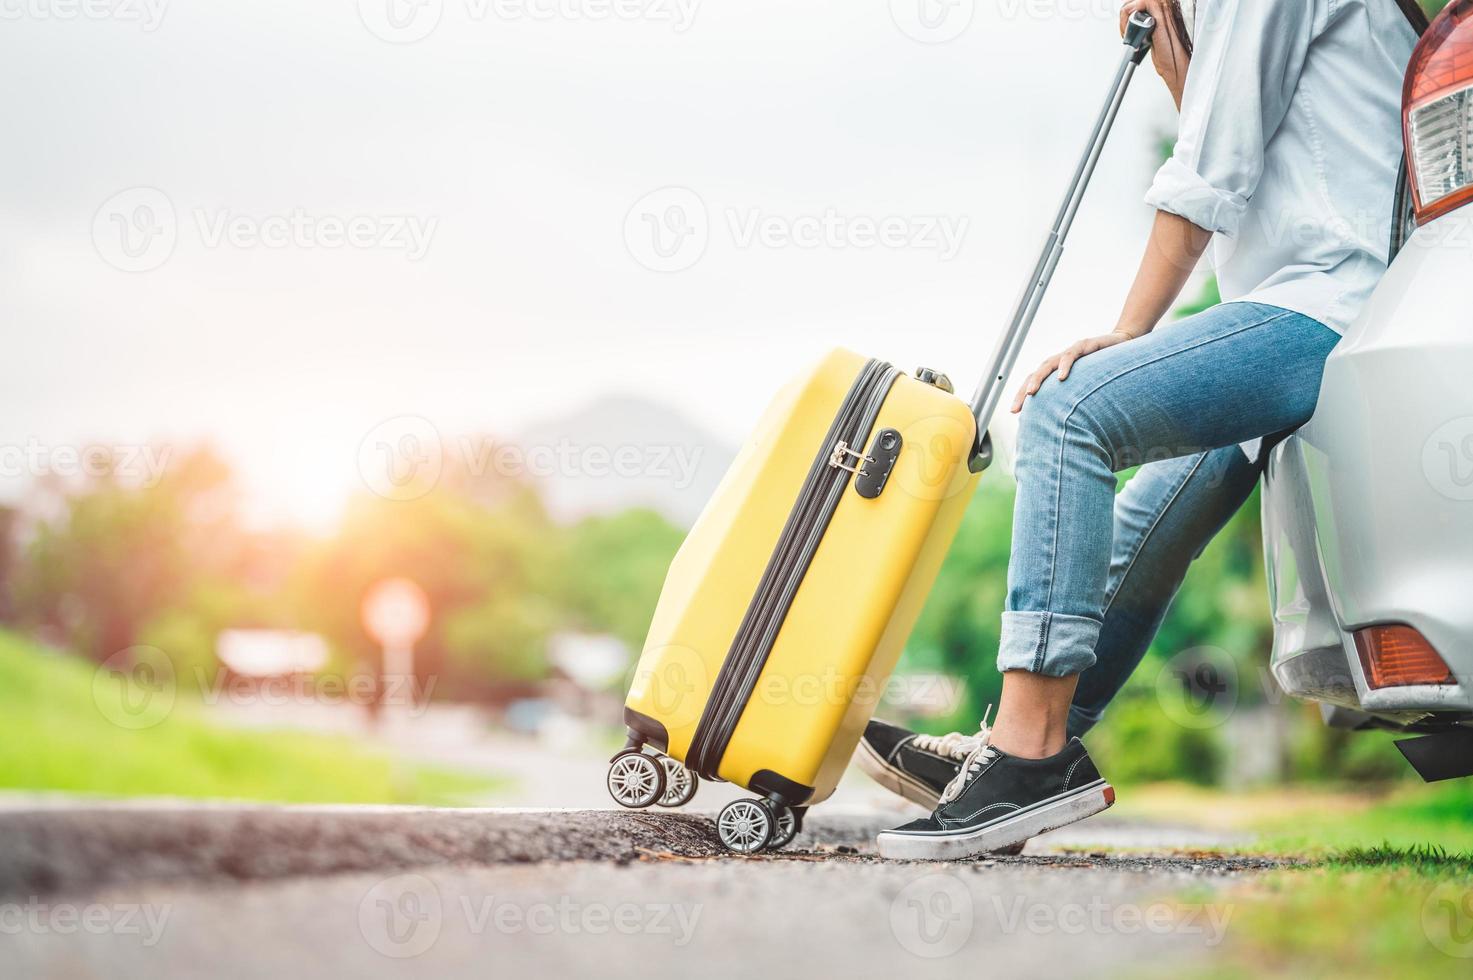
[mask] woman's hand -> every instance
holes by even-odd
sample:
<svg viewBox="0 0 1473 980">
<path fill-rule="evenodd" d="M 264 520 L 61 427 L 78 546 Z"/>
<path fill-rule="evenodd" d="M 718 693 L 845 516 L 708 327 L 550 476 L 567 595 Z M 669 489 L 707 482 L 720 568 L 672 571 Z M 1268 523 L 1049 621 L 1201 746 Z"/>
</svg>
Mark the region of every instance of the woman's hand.
<svg viewBox="0 0 1473 980">
<path fill-rule="evenodd" d="M 1135 338 L 1121 328 L 1108 334 L 1089 338 L 1077 342 L 1062 352 L 1046 359 L 1026 380 L 1017 393 L 1011 407 L 1011 413 L 1016 414 L 1021 411 L 1028 397 L 1034 395 L 1051 374 L 1058 372 L 1060 382 L 1066 380 L 1073 364 L 1081 357 Z"/>
<path fill-rule="evenodd" d="M 1122 7 L 1120 17 L 1120 29 L 1123 37 L 1129 19 L 1136 11 L 1144 11 L 1155 19 L 1156 25 L 1152 37 L 1151 55 L 1154 67 L 1165 83 L 1179 109 L 1181 104 L 1191 53 L 1191 42 L 1184 34 L 1182 23 L 1174 0 L 1127 0 Z"/>
</svg>

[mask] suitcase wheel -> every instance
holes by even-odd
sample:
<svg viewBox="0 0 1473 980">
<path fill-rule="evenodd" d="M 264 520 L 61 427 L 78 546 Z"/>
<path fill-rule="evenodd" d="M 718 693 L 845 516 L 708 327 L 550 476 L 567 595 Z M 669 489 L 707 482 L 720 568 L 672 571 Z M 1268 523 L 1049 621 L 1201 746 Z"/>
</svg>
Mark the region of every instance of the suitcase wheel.
<svg viewBox="0 0 1473 980">
<path fill-rule="evenodd" d="M 618 753 L 610 763 L 606 780 L 607 787 L 614 800 L 622 806 L 633 809 L 646 808 L 661 800 L 666 792 L 666 770 L 659 760 L 635 748 Z"/>
<path fill-rule="evenodd" d="M 740 799 L 727 804 L 719 813 L 717 819 L 718 836 L 725 847 L 735 853 L 748 855 L 758 853 L 768 846 L 776 829 L 777 819 L 771 806 L 765 799 Z"/>
<path fill-rule="evenodd" d="M 768 804 L 777 814 L 777 820 L 772 839 L 768 845 L 767 850 L 777 850 L 790 844 L 802 829 L 803 817 L 806 807 L 792 808 L 778 804 Z"/>
<path fill-rule="evenodd" d="M 676 760 L 667 756 L 662 756 L 660 760 L 665 770 L 665 792 L 658 801 L 658 806 L 672 808 L 680 807 L 689 803 L 696 793 L 699 783 L 698 775 Z"/>
</svg>

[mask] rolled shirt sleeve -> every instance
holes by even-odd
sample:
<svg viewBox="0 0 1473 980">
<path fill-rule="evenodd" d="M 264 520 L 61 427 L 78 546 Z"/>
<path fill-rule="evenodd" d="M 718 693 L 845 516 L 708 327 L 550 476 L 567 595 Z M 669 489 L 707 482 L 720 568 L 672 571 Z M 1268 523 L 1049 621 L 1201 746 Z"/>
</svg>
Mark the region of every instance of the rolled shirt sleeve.
<svg viewBox="0 0 1473 980">
<path fill-rule="evenodd" d="M 1198 6 L 1195 48 L 1183 93 L 1178 138 L 1171 158 L 1160 168 L 1145 198 L 1149 206 L 1181 216 L 1207 231 L 1235 236 L 1262 174 L 1264 150 L 1288 111 L 1314 31 L 1315 4 L 1294 0 L 1215 0 Z"/>
</svg>

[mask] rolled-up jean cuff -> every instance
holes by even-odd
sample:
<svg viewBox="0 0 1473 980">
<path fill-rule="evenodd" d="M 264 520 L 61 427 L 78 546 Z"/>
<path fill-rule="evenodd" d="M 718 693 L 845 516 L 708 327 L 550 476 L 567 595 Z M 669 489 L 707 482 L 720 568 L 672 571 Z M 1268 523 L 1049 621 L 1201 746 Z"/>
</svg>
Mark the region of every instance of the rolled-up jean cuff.
<svg viewBox="0 0 1473 980">
<path fill-rule="evenodd" d="M 1009 611 L 1002 614 L 1001 638 L 998 659 L 999 671 L 1022 670 L 1047 676 L 1062 677 L 1079 673 L 1095 664 L 1095 648 L 1102 625 L 1100 621 L 1087 617 L 1035 611 Z"/>
</svg>

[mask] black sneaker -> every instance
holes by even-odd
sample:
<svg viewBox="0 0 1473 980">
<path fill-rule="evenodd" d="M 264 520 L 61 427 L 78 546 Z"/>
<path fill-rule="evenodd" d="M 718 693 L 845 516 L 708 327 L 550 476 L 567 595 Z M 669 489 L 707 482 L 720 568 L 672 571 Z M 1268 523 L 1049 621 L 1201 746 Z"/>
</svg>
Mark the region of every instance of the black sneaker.
<svg viewBox="0 0 1473 980">
<path fill-rule="evenodd" d="M 854 759 L 860 768 L 883 787 L 929 810 L 934 810 L 945 787 L 955 778 L 967 756 L 986 739 L 983 732 L 970 736 L 953 733 L 943 736 L 922 735 L 880 720 L 870 720 Z"/>
<path fill-rule="evenodd" d="M 943 791 L 934 814 L 878 835 L 879 852 L 884 858 L 922 860 L 965 858 L 998 850 L 1096 814 L 1114 804 L 1115 790 L 1102 778 L 1077 737 L 1055 755 L 1037 761 L 1010 756 L 990 745 L 979 745 L 963 764 L 968 777 L 951 792 Z"/>
</svg>

